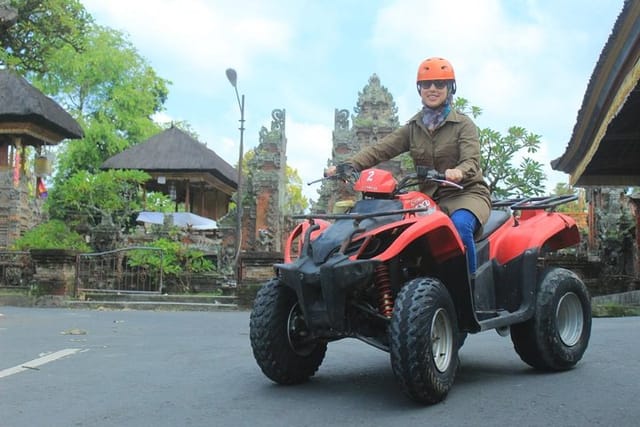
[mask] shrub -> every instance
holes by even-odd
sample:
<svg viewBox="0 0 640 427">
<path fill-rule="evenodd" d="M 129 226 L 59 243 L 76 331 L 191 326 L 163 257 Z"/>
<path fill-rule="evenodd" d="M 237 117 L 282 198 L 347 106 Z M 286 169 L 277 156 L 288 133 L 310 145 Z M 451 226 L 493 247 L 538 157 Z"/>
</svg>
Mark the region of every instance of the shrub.
<svg viewBox="0 0 640 427">
<path fill-rule="evenodd" d="M 595 317 L 617 317 L 636 316 L 640 316 L 640 307 L 634 306 L 627 306 L 616 303 L 611 302 L 609 303 L 594 305 L 592 308 L 592 315 Z"/>
<path fill-rule="evenodd" d="M 17 250 L 42 249 L 56 249 L 75 250 L 81 252 L 89 252 L 91 249 L 82 236 L 76 232 L 71 230 L 65 223 L 59 220 L 50 220 L 35 227 L 27 232 L 12 245 L 12 249 Z"/>
<path fill-rule="evenodd" d="M 189 274 L 216 271 L 214 263 L 205 257 L 203 252 L 198 250 L 187 247 L 178 242 L 163 238 L 161 238 L 144 246 L 162 249 L 162 254 L 156 251 L 150 251 L 141 249 L 132 251 L 128 259 L 128 265 L 131 267 L 141 267 L 146 269 L 150 272 L 155 273 L 161 268 L 164 276 L 169 282 L 173 281 L 177 283 L 180 291 L 190 291 Z"/>
</svg>

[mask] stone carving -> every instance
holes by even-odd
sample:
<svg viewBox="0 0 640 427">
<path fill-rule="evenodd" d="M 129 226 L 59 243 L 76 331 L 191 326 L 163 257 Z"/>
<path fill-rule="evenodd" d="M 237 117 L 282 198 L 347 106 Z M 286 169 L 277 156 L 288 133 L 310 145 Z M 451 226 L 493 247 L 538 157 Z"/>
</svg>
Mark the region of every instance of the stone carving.
<svg viewBox="0 0 640 427">
<path fill-rule="evenodd" d="M 258 233 L 257 250 L 261 251 L 268 252 L 272 251 L 274 246 L 274 238 L 273 234 L 269 229 L 265 228 L 260 228 L 262 229 L 258 229 Z"/>
<path fill-rule="evenodd" d="M 349 130 L 349 111 L 335 109 L 332 156 L 328 161 L 328 165 L 341 163 L 347 159 L 354 153 L 367 146 L 374 144 L 397 128 L 399 124 L 396 106 L 392 96 L 386 88 L 381 85 L 379 77 L 374 73 L 370 78 L 368 83 L 359 94 L 352 119 L 352 126 Z M 340 200 L 354 199 L 358 196 L 347 186 L 333 181 L 325 181 L 318 192 L 319 196 L 318 201 L 312 204 L 311 211 L 316 212 L 331 212 L 335 203 Z M 390 161 L 380 165 L 400 175 L 404 172 L 400 161 Z"/>
<path fill-rule="evenodd" d="M 272 112 L 272 118 L 271 131 L 278 131 L 284 134 L 285 132 L 285 109 L 274 109 Z"/>
<path fill-rule="evenodd" d="M 345 109 L 335 109 L 335 117 L 334 115 L 335 129 L 338 130 L 349 130 L 349 111 Z"/>
<path fill-rule="evenodd" d="M 243 222 L 243 249 L 249 251 L 265 251 L 265 245 L 269 247 L 268 251 L 282 251 L 281 238 L 283 234 L 283 208 L 286 191 L 286 147 L 285 124 L 286 113 L 284 109 L 274 109 L 272 113 L 272 121 L 270 130 L 263 126 L 259 133 L 259 145 L 254 149 L 255 155 L 249 162 L 247 182 L 247 192 L 253 202 L 252 206 L 246 207 Z M 268 235 L 263 231 L 268 229 Z"/>
</svg>

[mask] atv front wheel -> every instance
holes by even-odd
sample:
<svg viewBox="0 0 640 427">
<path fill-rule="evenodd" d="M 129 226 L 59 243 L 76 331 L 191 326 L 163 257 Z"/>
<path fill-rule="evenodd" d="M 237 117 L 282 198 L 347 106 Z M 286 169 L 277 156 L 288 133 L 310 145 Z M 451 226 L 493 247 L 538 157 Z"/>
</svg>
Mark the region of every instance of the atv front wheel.
<svg viewBox="0 0 640 427">
<path fill-rule="evenodd" d="M 543 272 L 539 283 L 535 316 L 526 322 L 511 326 L 511 338 L 516 351 L 524 362 L 537 369 L 555 371 L 565 370 L 574 366 L 582 357 L 589 342 L 591 327 L 591 307 L 588 292 L 586 287 L 579 277 L 569 270 L 558 268 L 549 268 Z"/>
<path fill-rule="evenodd" d="M 277 383 L 289 385 L 303 383 L 313 376 L 323 361 L 327 346 L 327 342 L 309 338 L 310 334 L 299 306 L 294 292 L 285 286 L 277 279 L 272 279 L 263 286 L 257 294 L 250 318 L 250 339 L 254 356 L 263 373 L 269 378 Z"/>
<path fill-rule="evenodd" d="M 450 295 L 443 283 L 433 278 L 418 278 L 407 283 L 397 295 L 390 326 L 390 348 L 392 369 L 404 393 L 412 399 L 421 403 L 434 404 L 445 398 L 453 384 L 458 363 L 458 331 L 456 314 Z"/>
</svg>

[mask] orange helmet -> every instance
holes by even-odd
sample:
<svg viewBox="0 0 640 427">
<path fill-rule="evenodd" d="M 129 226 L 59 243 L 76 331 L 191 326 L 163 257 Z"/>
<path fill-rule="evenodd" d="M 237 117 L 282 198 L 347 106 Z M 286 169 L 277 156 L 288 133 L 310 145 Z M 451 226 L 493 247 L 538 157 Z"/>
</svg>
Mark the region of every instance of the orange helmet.
<svg viewBox="0 0 640 427">
<path fill-rule="evenodd" d="M 417 74 L 418 94 L 420 91 L 419 82 L 427 80 L 446 80 L 450 81 L 449 88 L 451 94 L 455 94 L 456 90 L 456 86 L 454 69 L 449 61 L 443 58 L 437 57 L 432 57 L 426 59 L 420 63 Z"/>
<path fill-rule="evenodd" d="M 455 80 L 455 75 L 454 70 L 450 62 L 443 58 L 433 57 L 424 60 L 420 63 L 417 74 L 417 82 L 428 80 Z"/>
</svg>

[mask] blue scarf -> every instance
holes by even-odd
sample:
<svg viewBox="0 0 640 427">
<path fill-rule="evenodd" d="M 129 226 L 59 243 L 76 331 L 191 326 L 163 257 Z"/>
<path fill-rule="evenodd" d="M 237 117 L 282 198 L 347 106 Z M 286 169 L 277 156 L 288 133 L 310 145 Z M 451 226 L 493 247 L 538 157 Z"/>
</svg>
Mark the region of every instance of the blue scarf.
<svg viewBox="0 0 640 427">
<path fill-rule="evenodd" d="M 438 107 L 434 109 L 430 108 L 424 105 L 422 111 L 423 112 L 422 121 L 429 131 L 433 131 L 437 129 L 443 125 L 447 117 L 451 110 L 451 107 L 453 95 L 450 90 L 447 98 L 443 104 Z"/>
</svg>

